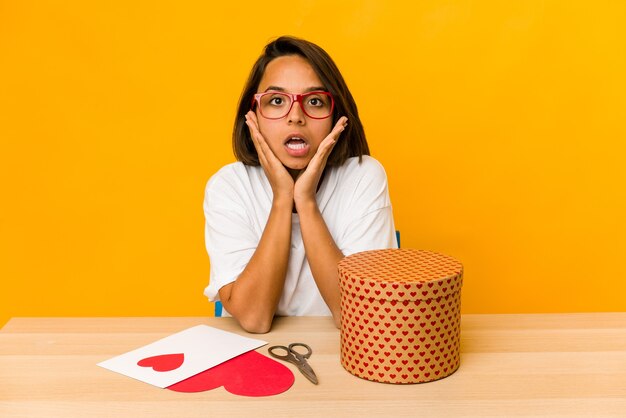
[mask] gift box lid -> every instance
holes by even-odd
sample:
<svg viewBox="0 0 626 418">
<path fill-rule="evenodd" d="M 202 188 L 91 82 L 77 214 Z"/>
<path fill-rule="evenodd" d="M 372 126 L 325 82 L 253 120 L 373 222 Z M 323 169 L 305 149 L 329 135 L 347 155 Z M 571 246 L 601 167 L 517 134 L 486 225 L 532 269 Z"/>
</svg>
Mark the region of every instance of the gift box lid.
<svg viewBox="0 0 626 418">
<path fill-rule="evenodd" d="M 338 263 L 341 290 L 355 297 L 394 300 L 425 300 L 445 296 L 461 290 L 462 285 L 463 267 L 461 263 L 452 257 L 438 253 L 423 250 L 409 249 L 386 249 L 367 251 L 356 253 L 346 257 Z"/>
</svg>

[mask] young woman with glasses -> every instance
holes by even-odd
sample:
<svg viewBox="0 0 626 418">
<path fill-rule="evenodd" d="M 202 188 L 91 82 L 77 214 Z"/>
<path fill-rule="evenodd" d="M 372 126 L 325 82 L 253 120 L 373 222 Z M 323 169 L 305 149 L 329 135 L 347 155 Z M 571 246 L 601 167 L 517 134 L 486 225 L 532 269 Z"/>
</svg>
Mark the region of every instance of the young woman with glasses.
<svg viewBox="0 0 626 418">
<path fill-rule="evenodd" d="M 261 333 L 269 331 L 274 316 L 303 315 L 317 316 L 332 315 L 336 325 L 340 324 L 340 295 L 337 264 L 343 257 L 359 251 L 397 247 L 394 224 L 385 171 L 381 165 L 371 157 L 355 102 L 340 72 L 328 54 L 315 44 L 294 37 L 281 37 L 267 45 L 253 67 L 239 103 L 233 134 L 233 149 L 238 162 L 223 167 L 208 181 L 204 199 L 206 245 L 211 264 L 210 282 L 204 293 L 213 301 L 221 300 L 226 315 L 233 315 L 246 331 Z"/>
</svg>

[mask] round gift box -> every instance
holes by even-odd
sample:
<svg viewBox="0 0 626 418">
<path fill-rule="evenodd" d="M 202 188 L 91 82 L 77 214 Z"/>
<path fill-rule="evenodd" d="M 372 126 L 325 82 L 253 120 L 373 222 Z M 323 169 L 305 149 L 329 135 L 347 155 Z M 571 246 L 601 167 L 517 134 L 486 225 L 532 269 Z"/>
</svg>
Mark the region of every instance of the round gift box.
<svg viewBox="0 0 626 418">
<path fill-rule="evenodd" d="M 460 309 L 463 268 L 460 262 L 448 256 L 428 251 L 409 249 L 388 249 L 361 252 L 345 257 L 338 265 L 341 295 L 341 363 L 347 371 L 361 378 L 380 382 L 402 384 L 428 382 L 448 376 L 458 369 L 460 362 Z"/>
</svg>

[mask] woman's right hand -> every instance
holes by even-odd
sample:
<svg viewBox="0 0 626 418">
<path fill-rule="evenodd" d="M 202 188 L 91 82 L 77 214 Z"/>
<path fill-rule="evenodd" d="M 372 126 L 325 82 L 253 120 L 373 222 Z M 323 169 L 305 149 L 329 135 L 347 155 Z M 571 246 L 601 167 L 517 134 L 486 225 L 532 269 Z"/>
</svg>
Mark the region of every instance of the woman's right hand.
<svg viewBox="0 0 626 418">
<path fill-rule="evenodd" d="M 245 116 L 247 125 L 250 131 L 253 142 L 257 152 L 260 163 L 263 168 L 272 188 L 275 200 L 281 198 L 288 199 L 292 204 L 294 191 L 294 180 L 282 163 L 273 152 L 260 132 L 256 115 L 253 111 L 249 111 Z"/>
</svg>

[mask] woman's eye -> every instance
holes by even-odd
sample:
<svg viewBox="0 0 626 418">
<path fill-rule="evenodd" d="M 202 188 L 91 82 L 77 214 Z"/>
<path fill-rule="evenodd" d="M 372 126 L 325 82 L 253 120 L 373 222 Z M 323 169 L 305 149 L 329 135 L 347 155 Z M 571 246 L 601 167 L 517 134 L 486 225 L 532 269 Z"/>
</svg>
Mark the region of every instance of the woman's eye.
<svg viewBox="0 0 626 418">
<path fill-rule="evenodd" d="M 309 100 L 309 104 L 316 107 L 323 106 L 323 101 L 318 98 L 310 98 Z"/>
<path fill-rule="evenodd" d="M 281 97 L 275 97 L 270 99 L 270 104 L 275 105 L 282 105 L 284 101 Z"/>
</svg>

